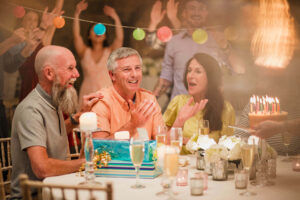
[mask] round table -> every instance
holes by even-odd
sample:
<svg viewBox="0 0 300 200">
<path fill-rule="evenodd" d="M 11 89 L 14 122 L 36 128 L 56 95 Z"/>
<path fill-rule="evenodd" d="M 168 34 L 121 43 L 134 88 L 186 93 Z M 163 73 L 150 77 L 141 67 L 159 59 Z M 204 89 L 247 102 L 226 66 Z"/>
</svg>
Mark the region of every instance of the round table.
<svg viewBox="0 0 300 200">
<path fill-rule="evenodd" d="M 281 161 L 283 157 L 279 156 L 277 160 L 277 177 L 274 179 L 275 185 L 260 187 L 250 186 L 250 190 L 258 194 L 256 196 L 246 197 L 238 195 L 244 190 L 239 190 L 235 189 L 234 179 L 234 175 L 230 174 L 227 181 L 213 181 L 211 176 L 209 176 L 208 186 L 208 190 L 206 190 L 202 196 L 191 196 L 189 184 L 186 186 L 174 186 L 173 189 L 179 193 L 176 198 L 181 200 L 198 199 L 214 200 L 223 199 L 253 199 L 257 200 L 262 199 L 283 200 L 281 199 L 291 200 L 300 198 L 300 172 L 296 172 L 292 170 L 292 165 L 293 164 Z M 129 187 L 135 183 L 135 178 L 118 178 L 96 177 L 96 180 L 103 183 L 108 182 L 113 182 L 113 196 L 114 200 L 142 200 L 167 199 L 167 196 L 159 197 L 154 194 L 162 190 L 161 181 L 161 176 L 154 179 L 143 179 L 139 180 L 147 187 L 143 189 L 133 189 Z M 77 184 L 84 181 L 84 177 L 80 177 L 75 173 L 58 176 L 45 178 L 43 182 L 45 183 L 68 184 Z M 195 167 L 195 160 L 190 161 L 189 173 L 189 177 L 191 177 L 198 171 Z M 71 200 L 75 199 L 74 195 L 71 191 L 67 191 L 66 197 Z M 100 199 L 104 199 L 105 195 L 99 192 L 94 195 Z M 58 200 L 61 196 L 61 192 L 54 192 L 54 195 Z M 50 194 L 44 191 L 43 194 L 45 200 Z M 81 192 L 79 196 L 84 197 L 87 193 Z"/>
</svg>

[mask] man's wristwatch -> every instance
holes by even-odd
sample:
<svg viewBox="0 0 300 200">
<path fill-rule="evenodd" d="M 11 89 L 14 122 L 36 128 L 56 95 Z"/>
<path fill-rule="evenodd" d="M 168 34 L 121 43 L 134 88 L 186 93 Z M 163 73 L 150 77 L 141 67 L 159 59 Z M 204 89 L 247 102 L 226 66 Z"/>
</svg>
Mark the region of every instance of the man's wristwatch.
<svg viewBox="0 0 300 200">
<path fill-rule="evenodd" d="M 78 125 L 80 123 L 73 118 L 74 114 L 71 114 L 69 115 L 71 123 L 74 125 Z"/>
</svg>

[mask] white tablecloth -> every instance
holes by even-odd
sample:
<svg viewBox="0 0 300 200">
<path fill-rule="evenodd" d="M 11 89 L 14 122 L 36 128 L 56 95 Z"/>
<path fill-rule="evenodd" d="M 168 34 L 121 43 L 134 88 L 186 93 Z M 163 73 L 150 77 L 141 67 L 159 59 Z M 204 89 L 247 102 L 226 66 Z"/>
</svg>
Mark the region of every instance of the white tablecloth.
<svg viewBox="0 0 300 200">
<path fill-rule="evenodd" d="M 251 185 L 250 190 L 257 193 L 257 196 L 247 197 L 241 196 L 238 194 L 245 190 L 239 190 L 235 189 L 234 180 L 234 174 L 229 175 L 228 181 L 213 181 L 211 176 L 209 175 L 208 190 L 204 191 L 204 196 L 190 196 L 190 186 L 174 186 L 174 190 L 180 192 L 175 198 L 184 200 L 195 199 L 217 200 L 218 199 L 246 199 L 265 200 L 269 199 L 276 200 L 300 200 L 300 172 L 296 172 L 292 170 L 292 164 L 282 162 L 282 157 L 277 158 L 277 177 L 274 179 L 275 185 L 271 186 L 257 187 Z M 141 179 L 141 182 L 147 187 L 143 189 L 132 189 L 129 187 L 135 183 L 135 179 L 121 178 L 109 178 L 97 177 L 96 180 L 103 183 L 108 181 L 113 183 L 113 194 L 114 200 L 144 200 L 167 199 L 167 196 L 159 197 L 154 194 L 162 190 L 160 183 L 161 181 L 161 176 L 154 179 Z M 84 177 L 79 177 L 74 173 L 60 176 L 45 178 L 43 183 L 73 184 L 77 184 L 84 181 Z M 189 176 L 193 176 L 196 171 L 193 160 L 189 169 Z M 74 199 L 74 194 L 71 192 L 67 192 L 67 199 Z M 61 192 L 54 192 L 54 196 L 59 198 L 61 196 Z M 100 199 L 105 199 L 103 194 L 95 194 Z M 81 193 L 82 197 L 87 194 Z"/>
</svg>

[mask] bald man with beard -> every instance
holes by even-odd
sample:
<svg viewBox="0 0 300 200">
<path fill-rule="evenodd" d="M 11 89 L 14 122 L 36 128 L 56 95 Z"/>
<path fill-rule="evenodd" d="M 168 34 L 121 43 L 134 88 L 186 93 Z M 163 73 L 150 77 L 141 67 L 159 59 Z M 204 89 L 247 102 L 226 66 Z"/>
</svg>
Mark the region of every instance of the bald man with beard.
<svg viewBox="0 0 300 200">
<path fill-rule="evenodd" d="M 82 158 L 75 160 L 67 160 L 68 148 L 68 141 L 65 122 L 64 124 L 63 112 L 70 114 L 75 112 L 77 107 L 77 93 L 73 86 L 74 83 L 79 76 L 76 66 L 76 62 L 72 52 L 63 47 L 57 46 L 46 46 L 38 52 L 35 62 L 35 70 L 38 76 L 39 82 L 35 89 L 17 106 L 12 123 L 12 139 L 11 143 L 12 161 L 12 199 L 21 199 L 21 192 L 18 177 L 21 173 L 27 174 L 31 180 L 41 180 L 46 177 L 60 175 L 70 173 L 77 171 L 86 160 Z M 85 101 L 82 112 L 87 111 L 102 96 L 98 94 L 93 94 L 88 97 L 85 97 Z M 81 112 L 75 115 L 79 116 Z"/>
</svg>

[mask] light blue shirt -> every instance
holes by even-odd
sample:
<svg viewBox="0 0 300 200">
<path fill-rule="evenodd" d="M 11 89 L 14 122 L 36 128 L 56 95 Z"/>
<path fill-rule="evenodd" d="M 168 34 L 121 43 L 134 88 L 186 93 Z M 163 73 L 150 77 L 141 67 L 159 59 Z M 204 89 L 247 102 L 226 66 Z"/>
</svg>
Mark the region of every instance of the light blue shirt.
<svg viewBox="0 0 300 200">
<path fill-rule="evenodd" d="M 183 31 L 173 37 L 167 44 L 162 65 L 162 69 L 161 73 L 160 78 L 165 79 L 173 83 L 173 87 L 172 92 L 171 99 L 176 96 L 180 94 L 187 94 L 188 92 L 184 84 L 184 77 L 186 65 L 187 61 L 197 53 L 205 53 L 210 55 L 215 58 L 218 62 L 220 66 L 224 64 L 227 66 L 229 66 L 227 58 L 225 54 L 221 50 L 218 45 L 209 32 L 208 33 L 208 37 L 207 41 L 203 44 L 199 44 L 195 42 L 192 38 L 186 31 Z"/>
</svg>

